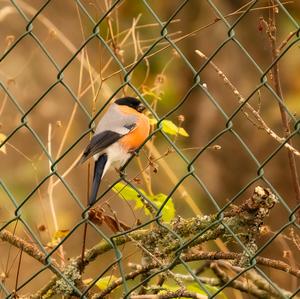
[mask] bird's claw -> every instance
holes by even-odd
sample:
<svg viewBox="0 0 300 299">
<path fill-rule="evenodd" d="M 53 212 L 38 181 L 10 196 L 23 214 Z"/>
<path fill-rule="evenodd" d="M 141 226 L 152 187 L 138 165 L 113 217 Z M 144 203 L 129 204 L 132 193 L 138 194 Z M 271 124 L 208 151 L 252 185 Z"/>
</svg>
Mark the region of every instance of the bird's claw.
<svg viewBox="0 0 300 299">
<path fill-rule="evenodd" d="M 120 177 L 124 177 L 125 175 L 125 170 L 124 170 L 120 168 L 115 167 L 115 171 L 119 174 Z"/>
<path fill-rule="evenodd" d="M 132 151 L 129 151 L 131 155 L 136 156 L 140 155 L 139 154 L 139 152 L 135 150 L 130 150 Z"/>
</svg>

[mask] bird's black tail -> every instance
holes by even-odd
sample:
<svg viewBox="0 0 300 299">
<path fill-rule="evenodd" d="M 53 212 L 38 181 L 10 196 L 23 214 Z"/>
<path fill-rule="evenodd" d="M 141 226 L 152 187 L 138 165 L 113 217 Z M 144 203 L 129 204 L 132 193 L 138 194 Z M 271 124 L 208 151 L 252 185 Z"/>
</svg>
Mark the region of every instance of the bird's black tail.
<svg viewBox="0 0 300 299">
<path fill-rule="evenodd" d="M 89 200 L 89 206 L 90 206 L 95 203 L 101 180 L 103 173 L 107 160 L 107 156 L 106 154 L 102 154 L 95 163 L 94 170 L 94 175 L 92 188 L 91 193 Z"/>
</svg>

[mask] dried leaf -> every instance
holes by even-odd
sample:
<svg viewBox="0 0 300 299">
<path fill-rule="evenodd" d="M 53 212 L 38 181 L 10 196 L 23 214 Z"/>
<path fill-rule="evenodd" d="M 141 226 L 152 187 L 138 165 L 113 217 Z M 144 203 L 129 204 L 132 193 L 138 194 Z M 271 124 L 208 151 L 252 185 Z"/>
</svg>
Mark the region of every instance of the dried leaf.
<svg viewBox="0 0 300 299">
<path fill-rule="evenodd" d="M 90 285 L 93 281 L 93 279 L 91 278 L 86 278 L 88 279 L 84 279 L 83 282 L 85 285 Z"/>
<path fill-rule="evenodd" d="M 105 224 L 115 233 L 126 230 L 128 230 L 132 227 L 130 227 L 123 222 L 110 215 L 105 214 L 103 209 L 101 208 L 95 207 L 89 211 L 89 219 L 95 224 L 101 226 L 99 225 Z"/>
<path fill-rule="evenodd" d="M 57 231 L 53 234 L 52 241 L 56 241 L 57 240 L 65 237 L 69 232 L 69 230 L 59 230 Z"/>
<path fill-rule="evenodd" d="M 94 224 L 99 225 L 99 226 L 103 224 L 103 209 L 95 207 L 95 208 L 90 209 L 89 212 L 89 218 Z"/>
</svg>

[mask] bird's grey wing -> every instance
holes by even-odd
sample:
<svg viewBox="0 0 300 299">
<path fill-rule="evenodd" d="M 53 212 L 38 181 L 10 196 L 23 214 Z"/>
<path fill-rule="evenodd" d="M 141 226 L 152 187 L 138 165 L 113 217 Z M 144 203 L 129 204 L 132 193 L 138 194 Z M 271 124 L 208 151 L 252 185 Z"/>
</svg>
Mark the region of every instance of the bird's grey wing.
<svg viewBox="0 0 300 299">
<path fill-rule="evenodd" d="M 116 132 L 107 130 L 94 135 L 91 140 L 89 144 L 85 150 L 82 157 L 80 161 L 80 164 L 84 162 L 92 156 L 102 151 L 106 148 L 120 139 L 123 135 Z"/>
<path fill-rule="evenodd" d="M 131 131 L 134 127 L 136 123 L 137 119 L 136 115 L 130 115 L 122 113 L 116 104 L 112 104 L 99 122 L 96 129 L 96 134 L 100 133 L 107 130 L 116 132 L 120 134 L 125 135 Z"/>
</svg>

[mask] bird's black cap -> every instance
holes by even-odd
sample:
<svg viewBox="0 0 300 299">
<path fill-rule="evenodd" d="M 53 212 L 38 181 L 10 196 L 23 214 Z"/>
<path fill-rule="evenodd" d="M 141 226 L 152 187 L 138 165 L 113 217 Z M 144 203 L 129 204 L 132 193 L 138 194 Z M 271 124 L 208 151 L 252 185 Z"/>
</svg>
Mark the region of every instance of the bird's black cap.
<svg viewBox="0 0 300 299">
<path fill-rule="evenodd" d="M 136 98 L 132 97 L 126 97 L 118 99 L 115 102 L 115 104 L 128 106 L 138 111 L 138 112 L 142 112 L 145 108 L 145 107 L 141 102 L 141 101 Z"/>
</svg>

